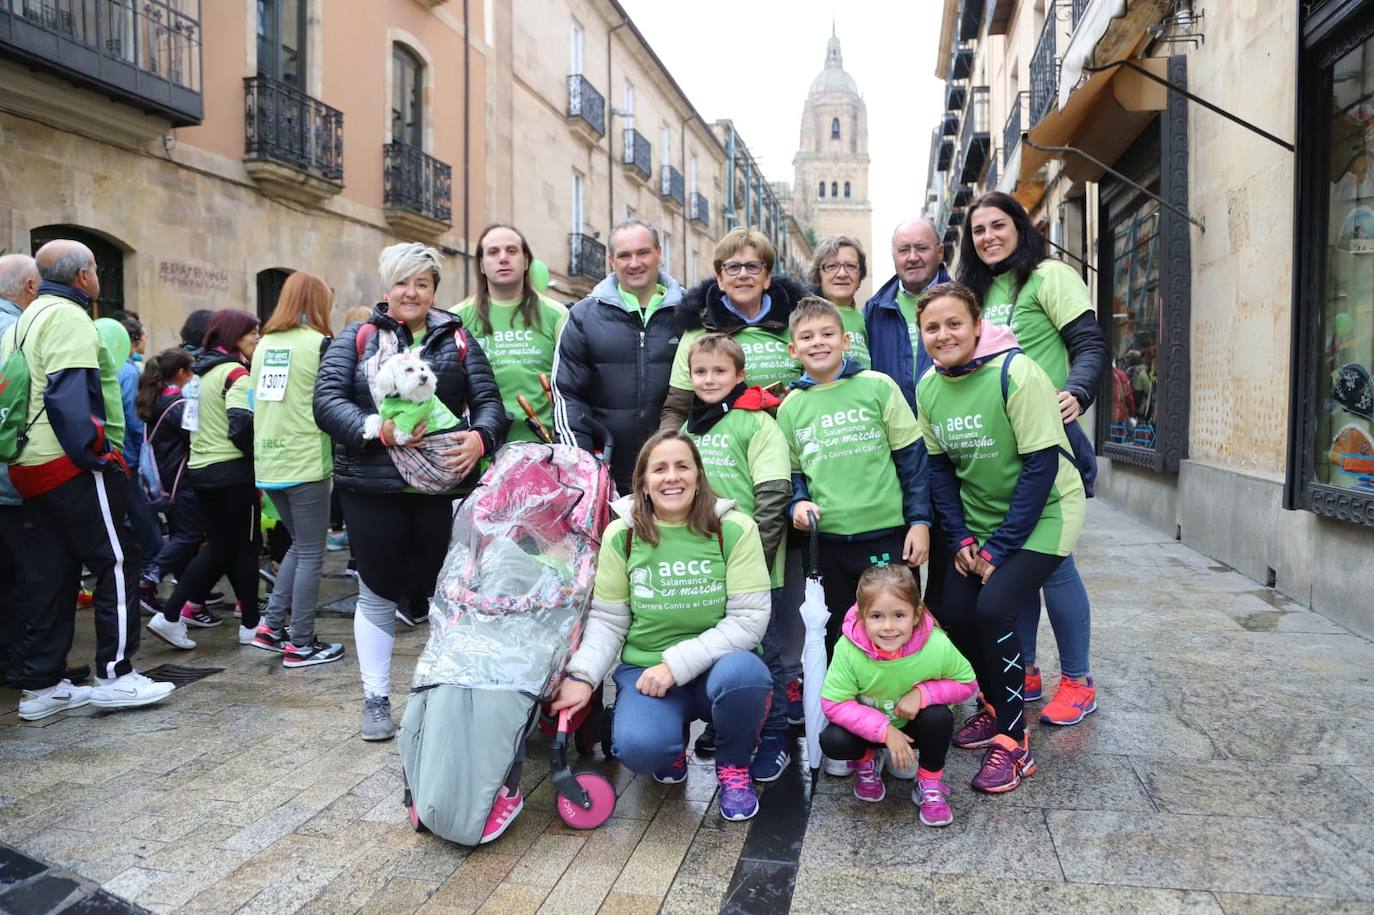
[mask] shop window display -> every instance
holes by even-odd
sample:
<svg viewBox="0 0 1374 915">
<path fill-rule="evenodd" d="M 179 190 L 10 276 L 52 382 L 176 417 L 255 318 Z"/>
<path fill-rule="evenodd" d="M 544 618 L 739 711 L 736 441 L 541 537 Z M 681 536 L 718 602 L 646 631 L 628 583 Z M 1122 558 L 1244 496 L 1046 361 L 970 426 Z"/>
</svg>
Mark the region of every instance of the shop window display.
<svg viewBox="0 0 1374 915">
<path fill-rule="evenodd" d="M 1161 320 L 1159 245 L 1160 208 L 1157 202 L 1144 197 L 1117 220 L 1111 232 L 1112 293 L 1110 339 L 1112 361 L 1110 382 L 1111 406 L 1107 435 L 1109 442 L 1154 450 L 1156 446 L 1156 416 L 1158 408 L 1158 367 Z"/>
</svg>

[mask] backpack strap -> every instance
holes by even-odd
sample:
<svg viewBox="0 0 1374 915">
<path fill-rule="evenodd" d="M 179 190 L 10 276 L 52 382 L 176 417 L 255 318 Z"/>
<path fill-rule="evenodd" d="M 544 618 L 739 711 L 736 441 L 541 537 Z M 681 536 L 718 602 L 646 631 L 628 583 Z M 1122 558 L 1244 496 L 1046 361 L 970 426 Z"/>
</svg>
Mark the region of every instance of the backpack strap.
<svg viewBox="0 0 1374 915">
<path fill-rule="evenodd" d="M 1009 368 L 1013 358 L 1019 350 L 1014 349 L 1009 351 L 1003 362 L 1001 369 L 1001 391 L 1004 404 L 1008 403 L 1009 395 Z"/>
<path fill-rule="evenodd" d="M 180 397 L 167 406 L 154 424 L 152 430 L 147 436 L 145 440 L 151 443 L 155 438 L 162 422 L 173 407 L 186 402 L 186 397 Z"/>
<path fill-rule="evenodd" d="M 632 524 L 631 526 L 627 526 L 627 530 L 624 547 L 624 554 L 627 565 L 630 558 L 634 531 Z"/>
</svg>

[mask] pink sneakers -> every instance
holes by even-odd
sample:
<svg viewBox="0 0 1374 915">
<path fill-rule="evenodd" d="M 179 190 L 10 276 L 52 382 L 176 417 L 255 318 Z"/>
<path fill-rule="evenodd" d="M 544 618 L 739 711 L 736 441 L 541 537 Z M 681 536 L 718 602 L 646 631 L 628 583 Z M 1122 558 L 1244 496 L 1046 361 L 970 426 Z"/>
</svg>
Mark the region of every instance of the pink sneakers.
<svg viewBox="0 0 1374 915">
<path fill-rule="evenodd" d="M 519 788 L 511 795 L 506 786 L 502 786 L 494 802 L 485 824 L 479 844 L 487 844 L 500 837 L 512 823 L 514 819 L 523 809 L 523 796 Z"/>
<path fill-rule="evenodd" d="M 953 819 L 952 811 L 947 800 L 950 790 L 940 779 L 919 779 L 912 792 L 912 800 L 919 808 L 919 819 L 925 826 L 942 827 L 950 824 Z"/>
<path fill-rule="evenodd" d="M 883 757 L 881 753 L 870 750 L 866 757 L 854 762 L 854 775 L 853 794 L 859 800 L 875 804 L 885 799 L 885 788 L 881 775 L 883 764 Z"/>
</svg>

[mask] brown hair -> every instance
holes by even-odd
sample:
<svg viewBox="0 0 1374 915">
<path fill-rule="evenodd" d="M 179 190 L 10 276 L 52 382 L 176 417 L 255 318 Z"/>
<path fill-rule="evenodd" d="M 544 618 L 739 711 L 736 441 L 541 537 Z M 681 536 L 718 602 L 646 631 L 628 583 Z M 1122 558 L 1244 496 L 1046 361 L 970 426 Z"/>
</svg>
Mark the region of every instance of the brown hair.
<svg viewBox="0 0 1374 915">
<path fill-rule="evenodd" d="M 239 309 L 226 308 L 216 311 L 206 329 L 203 345 L 204 350 L 208 353 L 219 351 L 234 356 L 243 361 L 247 361 L 237 344 L 242 337 L 258 328 L 259 322 L 255 315 Z"/>
<path fill-rule="evenodd" d="M 831 302 L 819 295 L 808 295 L 801 298 L 793 308 L 789 317 L 789 334 L 795 334 L 798 327 L 804 321 L 827 318 L 833 320 L 843 332 L 844 327 L 841 315 L 837 307 Z"/>
<path fill-rule="evenodd" d="M 716 245 L 713 255 L 713 264 L 714 272 L 719 275 L 726 260 L 747 246 L 752 246 L 763 264 L 765 271 L 772 273 L 776 259 L 775 249 L 767 237 L 756 229 L 745 227 L 738 227 L 728 232 Z"/>
<path fill-rule="evenodd" d="M 505 223 L 493 223 L 484 228 L 479 236 L 477 247 L 479 262 L 476 279 L 476 292 L 474 298 L 476 313 L 474 331 L 480 336 L 491 334 L 490 307 L 491 299 L 488 279 L 479 267 L 486 236 L 495 230 L 504 229 L 513 232 L 519 239 L 526 262 L 526 268 L 521 278 L 523 288 L 518 308 L 518 314 L 526 328 L 542 329 L 542 319 L 539 296 L 529 278 L 529 268 L 534 259 L 529 243 L 521 232 L 513 226 Z"/>
<path fill-rule="evenodd" d="M 156 403 L 163 390 L 172 378 L 181 371 L 191 369 L 193 362 L 190 352 L 180 347 L 166 349 L 147 360 L 141 376 L 135 402 L 137 415 L 148 424 L 154 424 L 157 418 L 153 414 Z"/>
<path fill-rule="evenodd" d="M 832 235 L 821 239 L 815 249 L 807 278 L 813 286 L 819 287 L 821 282 L 821 266 L 827 260 L 838 255 L 840 249 L 847 247 L 854 249 L 857 255 L 859 268 L 858 279 L 860 283 L 867 277 L 867 261 L 865 251 L 858 239 L 847 235 Z"/>
<path fill-rule="evenodd" d="M 359 305 L 348 309 L 344 314 L 343 319 L 345 325 L 351 324 L 357 322 L 365 322 L 369 320 L 374 312 L 373 308 L 363 305 Z"/>
<path fill-rule="evenodd" d="M 710 333 L 697 339 L 690 347 L 688 357 L 689 371 L 693 359 L 699 354 L 714 354 L 723 355 L 731 360 L 738 372 L 745 372 L 745 354 L 740 344 L 728 335 L 720 333 Z"/>
<path fill-rule="evenodd" d="M 293 329 L 304 324 L 313 328 L 327 337 L 332 335 L 329 318 L 333 300 L 333 293 L 322 278 L 303 271 L 296 271 L 286 279 L 275 308 L 262 330 L 263 336 L 278 332 Z"/>
<path fill-rule="evenodd" d="M 857 586 L 856 601 L 861 616 L 881 594 L 890 593 L 912 606 L 915 614 L 914 625 L 918 629 L 923 623 L 927 610 L 921 599 L 919 587 L 909 567 L 903 564 L 897 563 L 884 566 L 871 567 L 862 573 Z"/>
<path fill-rule="evenodd" d="M 666 430 L 654 434 L 646 441 L 637 458 L 632 479 L 633 500 L 631 518 L 634 536 L 656 546 L 660 540 L 653 506 L 645 486 L 650 457 L 654 449 L 665 442 L 676 441 L 684 442 L 689 448 L 697 473 L 696 490 L 687 519 L 688 529 L 699 535 L 715 537 L 721 533 L 721 524 L 715 510 L 716 496 L 710 485 L 698 450 L 692 438 L 679 430 Z"/>
<path fill-rule="evenodd" d="M 964 303 L 967 308 L 972 319 L 976 321 L 980 319 L 982 309 L 978 297 L 973 290 L 962 284 L 955 282 L 947 282 L 928 288 L 918 299 L 916 308 L 918 316 L 933 301 L 940 298 L 953 298 Z"/>
</svg>

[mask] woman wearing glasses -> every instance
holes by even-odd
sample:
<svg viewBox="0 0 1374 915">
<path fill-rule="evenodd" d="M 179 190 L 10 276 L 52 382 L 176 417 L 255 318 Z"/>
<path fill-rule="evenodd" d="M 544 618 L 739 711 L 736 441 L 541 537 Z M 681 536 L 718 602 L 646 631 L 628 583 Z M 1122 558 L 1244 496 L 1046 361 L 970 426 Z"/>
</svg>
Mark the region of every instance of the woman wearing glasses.
<svg viewBox="0 0 1374 915">
<path fill-rule="evenodd" d="M 863 369 L 871 369 L 871 364 L 863 311 L 855 299 L 859 287 L 868 274 L 866 256 L 860 242 L 851 236 L 836 235 L 823 238 L 816 246 L 807 280 L 839 310 L 850 345 L 847 355 Z"/>
</svg>

